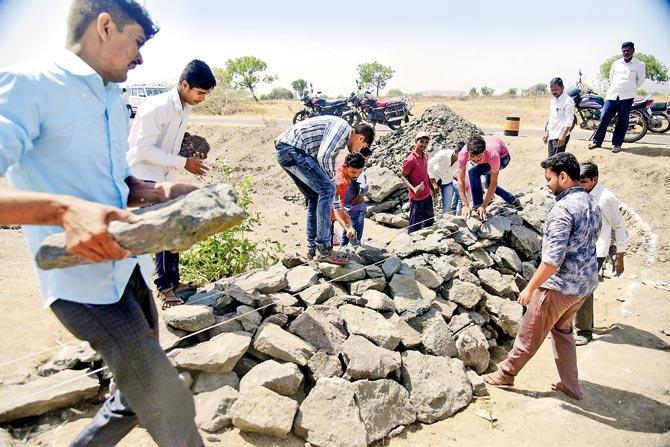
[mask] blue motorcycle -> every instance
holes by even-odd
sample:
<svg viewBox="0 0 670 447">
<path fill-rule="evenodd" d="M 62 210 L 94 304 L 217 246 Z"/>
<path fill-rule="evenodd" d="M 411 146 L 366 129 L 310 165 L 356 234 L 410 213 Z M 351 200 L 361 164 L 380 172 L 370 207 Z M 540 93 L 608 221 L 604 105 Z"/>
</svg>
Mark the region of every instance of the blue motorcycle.
<svg viewBox="0 0 670 447">
<path fill-rule="evenodd" d="M 310 91 L 305 91 L 301 99 L 303 103 L 304 108 L 295 114 L 293 120 L 293 124 L 311 117 L 327 115 L 341 117 L 351 124 L 354 122 L 354 112 L 350 106 L 351 101 L 355 96 L 353 93 L 348 99 L 340 99 L 333 101 L 329 101 L 319 96 L 322 92 L 313 93 L 313 88 L 310 88 Z"/>
</svg>

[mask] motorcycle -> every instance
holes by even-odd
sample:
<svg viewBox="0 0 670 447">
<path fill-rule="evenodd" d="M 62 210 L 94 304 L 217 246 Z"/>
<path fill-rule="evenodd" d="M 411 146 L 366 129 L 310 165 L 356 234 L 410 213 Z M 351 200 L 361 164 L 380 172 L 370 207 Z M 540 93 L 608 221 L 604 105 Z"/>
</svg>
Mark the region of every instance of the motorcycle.
<svg viewBox="0 0 670 447">
<path fill-rule="evenodd" d="M 574 100 L 576 112 L 571 130 L 578 124 L 581 129 L 596 131 L 600 122 L 602 109 L 605 101 L 603 97 L 598 95 L 589 88 L 584 86 L 581 78 L 582 74 L 580 69 L 579 74 L 579 79 L 575 87 L 566 92 Z M 627 131 L 624 137 L 624 142 L 630 143 L 638 141 L 643 138 L 650 128 L 657 128 L 661 125 L 660 120 L 652 116 L 651 107 L 653 102 L 648 95 L 645 99 L 634 101 L 629 114 L 629 123 Z M 613 132 L 616 121 L 616 115 L 614 116 L 607 129 L 608 132 Z"/>
<path fill-rule="evenodd" d="M 348 99 L 340 99 L 330 102 L 320 96 L 321 92 L 314 94 L 312 85 L 310 83 L 310 91 L 305 91 L 301 99 L 303 103 L 304 108 L 295 114 L 293 120 L 293 124 L 311 117 L 327 115 L 341 117 L 351 124 L 353 121 L 354 112 L 350 105 L 354 95 L 353 93 Z"/>
<path fill-rule="evenodd" d="M 357 81 L 359 95 L 352 94 L 351 99 L 355 112 L 353 118 L 353 124 L 363 120 L 373 125 L 382 124 L 387 126 L 393 130 L 400 128 L 403 124 L 408 122 L 411 115 L 412 104 L 410 99 L 403 97 L 395 98 L 391 98 L 387 100 L 378 100 L 368 91 L 364 92 L 363 96 L 360 96 L 360 86 Z"/>
<path fill-rule="evenodd" d="M 664 133 L 670 130 L 670 103 L 664 102 L 654 102 L 651 106 L 651 110 L 652 116 L 656 121 L 655 126 L 650 126 L 649 131 L 655 133 Z"/>
</svg>

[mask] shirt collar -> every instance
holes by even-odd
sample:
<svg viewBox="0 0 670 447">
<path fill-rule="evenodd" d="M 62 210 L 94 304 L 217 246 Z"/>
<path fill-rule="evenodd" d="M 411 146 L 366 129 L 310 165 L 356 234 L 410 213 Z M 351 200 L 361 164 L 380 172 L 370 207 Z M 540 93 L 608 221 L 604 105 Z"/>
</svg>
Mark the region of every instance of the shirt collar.
<svg viewBox="0 0 670 447">
<path fill-rule="evenodd" d="M 72 74 L 76 76 L 88 77 L 89 76 L 96 76 L 100 77 L 96 71 L 76 54 L 66 49 L 65 49 L 56 57 L 56 65 Z"/>
<path fill-rule="evenodd" d="M 170 97 L 172 101 L 176 111 L 185 111 L 190 112 L 192 107 L 191 105 L 187 104 L 182 104 L 177 87 L 174 87 L 170 92 Z"/>
<path fill-rule="evenodd" d="M 563 199 L 569 195 L 576 192 L 585 192 L 585 190 L 581 185 L 577 185 L 569 188 L 565 190 L 558 195 L 557 195 L 555 200 L 557 202 Z"/>
<path fill-rule="evenodd" d="M 425 150 L 421 156 L 413 149 L 412 152 L 413 156 L 417 158 L 422 159 L 427 158 L 427 154 Z"/>
<path fill-rule="evenodd" d="M 589 194 L 593 196 L 594 196 L 601 191 L 604 187 L 602 183 L 600 182 L 598 182 L 590 192 Z"/>
</svg>

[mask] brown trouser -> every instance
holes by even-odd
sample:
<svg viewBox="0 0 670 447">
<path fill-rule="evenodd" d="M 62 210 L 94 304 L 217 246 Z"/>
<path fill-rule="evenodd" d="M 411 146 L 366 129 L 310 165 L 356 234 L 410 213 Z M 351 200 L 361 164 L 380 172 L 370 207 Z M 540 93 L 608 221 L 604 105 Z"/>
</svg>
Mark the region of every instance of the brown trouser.
<svg viewBox="0 0 670 447">
<path fill-rule="evenodd" d="M 586 299 L 576 315 L 574 321 L 574 326 L 578 333 L 583 331 L 586 332 L 592 332 L 594 325 L 594 295 L 590 294 Z M 600 272 L 606 258 L 604 257 L 597 257 L 598 267 L 598 272 Z"/>
<path fill-rule="evenodd" d="M 500 365 L 502 372 L 510 376 L 516 376 L 528 361 L 534 356 L 549 332 L 551 331 L 554 356 L 560 379 L 563 386 L 576 395 L 581 395 L 578 379 L 575 342 L 572 333 L 572 324 L 575 314 L 586 298 L 565 295 L 555 290 L 545 289 L 539 289 L 532 297 L 520 324 L 519 330 L 512 349 L 505 360 Z"/>
</svg>

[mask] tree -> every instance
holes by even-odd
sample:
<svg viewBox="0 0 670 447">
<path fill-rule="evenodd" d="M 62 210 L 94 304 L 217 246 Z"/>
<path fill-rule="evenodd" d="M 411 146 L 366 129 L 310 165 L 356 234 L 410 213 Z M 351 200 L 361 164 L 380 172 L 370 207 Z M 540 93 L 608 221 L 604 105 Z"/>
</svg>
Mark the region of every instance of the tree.
<svg viewBox="0 0 670 447">
<path fill-rule="evenodd" d="M 543 83 L 539 83 L 532 86 L 531 86 L 527 89 L 522 90 L 522 95 L 525 96 L 539 96 L 546 95 L 548 90 L 547 89 L 547 85 Z"/>
<path fill-rule="evenodd" d="M 506 96 L 516 96 L 518 91 L 517 90 L 516 88 L 510 88 L 504 92 L 503 95 Z"/>
<path fill-rule="evenodd" d="M 641 53 L 635 53 L 634 57 L 642 61 L 645 65 L 647 79 L 658 82 L 664 82 L 668 81 L 668 68 L 652 55 Z M 601 64 L 600 69 L 600 75 L 603 80 L 609 81 L 609 75 L 611 67 L 614 61 L 622 57 L 620 55 L 614 55 Z"/>
<path fill-rule="evenodd" d="M 263 61 L 253 56 L 243 56 L 235 59 L 230 59 L 226 61 L 226 69 L 227 75 L 230 79 L 232 84 L 239 89 L 245 88 L 249 90 L 255 100 L 258 101 L 254 91 L 259 83 L 270 83 L 277 79 L 277 76 L 266 74 L 267 64 Z"/>
<path fill-rule="evenodd" d="M 476 97 L 480 95 L 479 94 L 478 91 L 476 87 L 472 87 L 469 92 L 468 95 L 468 96 L 472 97 Z"/>
<path fill-rule="evenodd" d="M 484 86 L 480 88 L 481 94 L 484 96 L 492 96 L 494 92 L 494 89 Z"/>
<path fill-rule="evenodd" d="M 301 79 L 297 79 L 297 80 L 292 81 L 291 85 L 294 91 L 297 93 L 298 97 L 302 97 L 302 96 L 307 89 L 308 85 L 308 84 L 305 80 Z"/>
<path fill-rule="evenodd" d="M 273 89 L 269 94 L 261 95 L 260 100 L 268 100 L 289 99 L 295 99 L 292 91 L 288 89 L 282 87 L 278 87 Z"/>
<path fill-rule="evenodd" d="M 363 86 L 370 86 L 376 88 L 376 95 L 379 96 L 379 90 L 384 88 L 389 80 L 393 77 L 394 71 L 391 67 L 385 66 L 375 60 L 373 63 L 365 63 L 358 65 L 359 80 Z"/>
<path fill-rule="evenodd" d="M 394 97 L 401 96 L 405 95 L 404 94 L 400 89 L 396 88 L 392 89 L 391 89 L 387 92 L 387 96 Z"/>
</svg>

